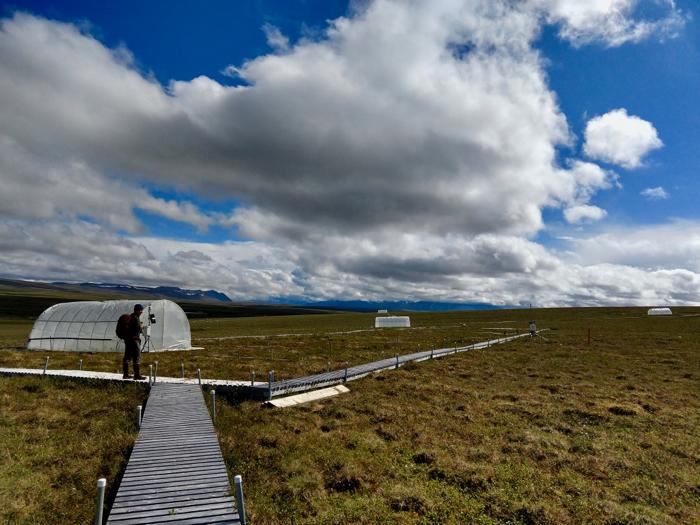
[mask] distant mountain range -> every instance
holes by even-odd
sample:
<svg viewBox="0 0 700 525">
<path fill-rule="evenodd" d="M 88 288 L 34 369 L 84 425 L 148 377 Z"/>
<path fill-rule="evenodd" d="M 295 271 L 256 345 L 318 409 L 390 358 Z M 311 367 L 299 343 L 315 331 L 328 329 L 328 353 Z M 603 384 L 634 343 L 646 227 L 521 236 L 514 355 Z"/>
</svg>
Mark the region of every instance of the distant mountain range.
<svg viewBox="0 0 700 525">
<path fill-rule="evenodd" d="M 491 310 L 504 309 L 513 307 L 481 303 L 454 303 L 450 302 L 410 301 L 346 301 L 340 300 L 318 301 L 295 301 L 283 298 L 279 298 L 273 302 L 284 304 L 290 304 L 309 307 L 329 309 L 356 311 L 375 312 L 380 309 L 385 309 L 390 312 L 403 311 L 426 312 L 472 310 Z"/>
<path fill-rule="evenodd" d="M 465 303 L 430 301 L 378 301 L 344 300 L 311 301 L 298 297 L 279 297 L 252 302 L 234 302 L 224 293 L 214 290 L 185 289 L 173 286 L 148 287 L 115 283 L 73 283 L 61 282 L 43 283 L 35 281 L 23 281 L 0 279 L 0 284 L 19 289 L 28 288 L 74 292 L 115 295 L 117 297 L 131 296 L 145 299 L 155 297 L 183 302 L 204 303 L 211 303 L 212 307 L 217 304 L 224 308 L 258 308 L 265 315 L 264 310 L 284 308 L 285 313 L 289 308 L 320 311 L 325 310 L 371 312 L 383 309 L 393 312 L 407 311 L 420 312 L 428 312 L 470 310 L 494 310 L 514 307 L 481 303 Z"/>
<path fill-rule="evenodd" d="M 210 301 L 231 302 L 231 299 L 223 293 L 213 290 L 199 290 L 183 289 L 178 287 L 166 286 L 150 287 L 108 283 L 79 283 L 71 285 L 84 289 L 89 289 L 118 292 L 122 294 L 156 296 L 164 298 L 188 301 Z M 71 283 L 58 282 L 54 282 L 50 284 L 62 286 L 68 285 Z"/>
</svg>

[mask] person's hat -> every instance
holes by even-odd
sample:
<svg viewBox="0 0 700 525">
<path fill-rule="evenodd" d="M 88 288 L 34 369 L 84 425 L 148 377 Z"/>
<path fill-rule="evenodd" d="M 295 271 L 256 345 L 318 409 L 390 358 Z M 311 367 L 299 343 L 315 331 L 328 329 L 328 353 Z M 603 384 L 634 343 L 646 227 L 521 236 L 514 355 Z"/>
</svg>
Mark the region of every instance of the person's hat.
<svg viewBox="0 0 700 525">
<path fill-rule="evenodd" d="M 136 304 L 134 307 L 134 311 L 143 311 L 144 309 L 143 305 L 139 304 Z"/>
</svg>

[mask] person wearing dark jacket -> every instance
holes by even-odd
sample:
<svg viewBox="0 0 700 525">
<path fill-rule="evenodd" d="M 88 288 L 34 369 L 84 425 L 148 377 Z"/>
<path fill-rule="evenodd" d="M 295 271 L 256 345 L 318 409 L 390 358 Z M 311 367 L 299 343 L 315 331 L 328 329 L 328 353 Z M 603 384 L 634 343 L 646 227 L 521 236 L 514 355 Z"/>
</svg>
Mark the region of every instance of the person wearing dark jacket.
<svg viewBox="0 0 700 525">
<path fill-rule="evenodd" d="M 140 375 L 140 356 L 141 352 L 140 347 L 141 341 L 140 337 L 143 332 L 143 328 L 140 320 L 140 316 L 144 307 L 140 304 L 135 304 L 133 313 L 129 317 L 128 328 L 126 336 L 124 339 L 125 347 L 125 351 L 123 361 L 123 378 L 128 380 L 131 376 L 129 374 L 129 361 L 133 362 L 134 375 L 133 380 L 143 380 L 147 378 Z"/>
</svg>

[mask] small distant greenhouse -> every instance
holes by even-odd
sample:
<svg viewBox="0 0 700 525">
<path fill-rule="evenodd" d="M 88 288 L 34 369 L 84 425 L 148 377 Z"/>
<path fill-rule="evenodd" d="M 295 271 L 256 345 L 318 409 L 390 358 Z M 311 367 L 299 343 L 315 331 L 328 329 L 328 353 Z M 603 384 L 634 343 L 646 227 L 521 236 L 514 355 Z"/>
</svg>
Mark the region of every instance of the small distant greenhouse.
<svg viewBox="0 0 700 525">
<path fill-rule="evenodd" d="M 43 312 L 36 321 L 30 334 L 27 347 L 31 350 L 46 350 L 88 352 L 124 352 L 124 342 L 117 337 L 115 332 L 118 319 L 121 315 L 132 313 L 135 304 L 140 303 L 145 307 L 140 319 L 150 337 L 150 344 L 148 350 L 157 351 L 191 349 L 191 338 L 189 322 L 185 313 L 176 303 L 168 300 L 119 300 L 117 301 L 85 301 L 55 304 Z M 153 315 L 154 323 L 149 322 L 149 313 Z"/>
</svg>

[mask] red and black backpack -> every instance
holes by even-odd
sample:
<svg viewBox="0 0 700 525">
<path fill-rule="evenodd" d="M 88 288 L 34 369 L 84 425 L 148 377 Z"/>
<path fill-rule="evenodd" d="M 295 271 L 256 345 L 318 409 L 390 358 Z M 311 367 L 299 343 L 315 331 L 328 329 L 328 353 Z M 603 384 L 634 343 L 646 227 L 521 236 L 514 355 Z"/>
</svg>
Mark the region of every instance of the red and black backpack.
<svg viewBox="0 0 700 525">
<path fill-rule="evenodd" d="M 119 317 L 117 323 L 116 330 L 116 334 L 118 338 L 122 339 L 126 339 L 129 334 L 129 325 L 131 317 L 129 314 L 124 314 Z"/>
</svg>

